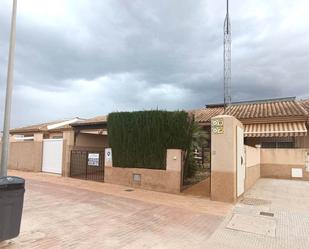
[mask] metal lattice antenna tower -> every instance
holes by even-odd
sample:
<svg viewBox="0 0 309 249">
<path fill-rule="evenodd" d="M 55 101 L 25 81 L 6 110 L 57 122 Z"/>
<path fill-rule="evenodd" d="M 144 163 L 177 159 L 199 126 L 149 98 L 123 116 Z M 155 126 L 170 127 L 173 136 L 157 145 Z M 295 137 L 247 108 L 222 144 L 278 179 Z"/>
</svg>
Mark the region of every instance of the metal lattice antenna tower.
<svg viewBox="0 0 309 249">
<path fill-rule="evenodd" d="M 231 27 L 229 15 L 229 1 L 227 0 L 227 10 L 225 19 L 224 24 L 224 108 L 226 108 L 226 106 L 230 105 L 231 101 Z"/>
</svg>

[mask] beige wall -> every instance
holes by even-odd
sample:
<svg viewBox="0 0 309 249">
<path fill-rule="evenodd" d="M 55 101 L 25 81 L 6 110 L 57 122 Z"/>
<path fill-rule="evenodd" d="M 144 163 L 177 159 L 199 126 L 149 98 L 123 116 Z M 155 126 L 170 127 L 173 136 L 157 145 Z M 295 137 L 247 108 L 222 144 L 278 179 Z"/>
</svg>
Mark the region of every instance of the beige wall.
<svg viewBox="0 0 309 249">
<path fill-rule="evenodd" d="M 249 146 L 245 146 L 245 150 L 246 170 L 245 189 L 246 191 L 254 185 L 256 181 L 260 178 L 260 164 L 261 152 L 259 148 L 257 148 Z"/>
<path fill-rule="evenodd" d="M 246 168 L 246 172 L 245 187 L 245 191 L 249 190 L 256 182 L 261 176 L 261 168 L 260 164 Z"/>
<path fill-rule="evenodd" d="M 93 134 L 79 133 L 76 138 L 76 141 L 75 146 L 88 147 L 93 147 L 100 148 L 104 149 L 104 148 L 108 147 L 108 140 L 107 135 L 99 135 Z"/>
<path fill-rule="evenodd" d="M 261 149 L 261 177 L 281 178 L 284 179 L 292 179 L 291 170 L 293 168 L 303 168 L 303 180 L 309 180 L 309 174 L 305 168 L 305 160 L 306 152 L 309 152 L 309 149 Z"/>
<path fill-rule="evenodd" d="M 178 186 L 181 175 L 180 172 L 167 171 L 163 170 L 142 169 L 138 168 L 129 168 L 109 167 L 105 167 L 104 182 L 110 183 L 145 189 L 164 192 L 173 193 L 180 193 L 180 187 Z M 141 183 L 137 183 L 133 182 L 133 174 L 141 174 Z"/>
<path fill-rule="evenodd" d="M 237 184 L 236 179 L 236 151 L 237 147 L 236 142 L 236 132 L 237 126 L 243 127 L 240 121 L 231 116 L 224 115 L 220 115 L 213 118 L 212 120 L 218 118 L 223 118 L 224 122 L 224 133 L 220 134 L 214 134 L 212 131 L 211 138 L 211 199 L 213 200 L 227 202 L 232 202 L 236 201 L 237 197 L 236 188 Z"/>
<path fill-rule="evenodd" d="M 9 159 L 9 163 L 8 165 L 9 169 L 23 170 L 28 171 L 40 172 L 42 168 L 42 156 L 43 144 L 42 142 L 30 141 L 24 141 L 22 142 L 11 142 L 10 145 Z"/>
<path fill-rule="evenodd" d="M 261 163 L 261 149 L 259 148 L 249 146 L 245 146 L 246 162 L 246 167 L 249 167 L 253 166 L 258 165 Z"/>
<path fill-rule="evenodd" d="M 131 187 L 135 187 L 140 188 L 157 191 L 172 193 L 178 193 L 181 191 L 182 183 L 182 154 L 181 150 L 167 150 L 167 166 L 166 170 L 145 169 L 137 168 L 124 168 L 108 166 L 110 163 L 105 163 L 105 168 L 104 181 L 110 183 L 123 185 Z M 133 182 L 133 174 L 141 174 L 141 182 Z"/>
<path fill-rule="evenodd" d="M 29 171 L 40 172 L 42 169 L 43 145 L 43 140 L 44 136 L 42 132 L 33 133 L 34 141 L 17 141 L 12 139 L 10 143 L 10 147 L 9 168 L 12 169 L 24 170 Z M 62 176 L 69 176 L 70 166 L 70 153 L 74 143 L 74 130 L 67 130 L 60 133 L 50 133 L 51 136 L 56 135 L 61 137 L 63 133 L 63 155 Z"/>
<path fill-rule="evenodd" d="M 9 167 L 12 169 L 16 169 L 34 171 L 36 172 L 41 171 L 42 158 L 43 150 L 43 133 L 34 133 L 34 141 L 26 141 L 20 142 L 16 141 L 12 138 L 10 155 L 9 160 Z M 57 133 L 54 132 L 50 133 L 48 137 L 52 138 L 52 136 L 63 136 L 63 155 L 62 176 L 69 176 L 70 172 L 70 160 L 71 150 L 74 148 L 78 148 L 82 149 L 87 148 L 103 149 L 108 146 L 107 136 L 101 135 L 87 134 L 79 133 L 74 144 L 74 137 L 75 135 L 73 130 L 66 130 L 61 133 L 57 132 Z M 21 160 L 23 162 L 21 165 Z"/>
</svg>

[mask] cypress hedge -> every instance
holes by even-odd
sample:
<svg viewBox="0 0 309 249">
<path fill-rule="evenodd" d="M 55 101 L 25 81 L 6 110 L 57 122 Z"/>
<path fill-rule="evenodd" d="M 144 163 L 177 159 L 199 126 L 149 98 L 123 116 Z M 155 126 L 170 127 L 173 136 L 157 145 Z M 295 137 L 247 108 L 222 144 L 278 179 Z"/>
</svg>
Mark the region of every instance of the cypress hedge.
<svg viewBox="0 0 309 249">
<path fill-rule="evenodd" d="M 108 131 L 109 143 L 113 153 L 113 167 L 139 168 L 160 169 L 166 169 L 166 149 L 181 149 L 188 152 L 192 139 L 192 133 L 193 119 L 189 116 L 187 112 L 181 111 L 170 112 L 166 111 L 152 110 L 154 111 L 120 112 L 116 112 L 109 114 L 107 123 Z"/>
</svg>

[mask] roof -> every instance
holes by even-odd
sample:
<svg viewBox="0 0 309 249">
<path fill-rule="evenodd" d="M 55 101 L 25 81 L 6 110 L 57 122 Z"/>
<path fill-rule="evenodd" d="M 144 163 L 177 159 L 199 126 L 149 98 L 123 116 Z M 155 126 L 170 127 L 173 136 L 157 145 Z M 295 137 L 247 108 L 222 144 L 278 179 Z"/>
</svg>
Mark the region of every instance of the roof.
<svg viewBox="0 0 309 249">
<path fill-rule="evenodd" d="M 239 119 L 245 123 L 254 123 L 250 121 L 258 122 L 256 121 L 259 120 L 264 122 L 270 119 L 280 118 L 287 119 L 290 121 L 294 121 L 290 119 L 297 118 L 297 117 L 301 119 L 296 121 L 308 120 L 309 106 L 309 99 L 304 101 L 299 101 L 294 97 L 288 97 L 284 98 L 269 99 L 248 101 L 238 102 L 234 102 L 229 106 L 225 112 L 224 111 L 223 104 L 218 104 L 206 105 L 206 108 L 199 109 L 187 111 L 190 113 L 194 114 L 195 120 L 200 123 L 208 123 L 212 117 L 223 114 L 232 115 Z M 88 119 L 71 124 L 74 127 L 78 126 L 99 125 L 107 123 L 107 115 L 103 115 Z M 308 109 L 303 106 L 306 105 Z"/>
<path fill-rule="evenodd" d="M 212 117 L 223 114 L 224 110 L 224 108 L 222 107 L 215 107 L 213 108 L 204 108 L 199 110 L 195 110 L 194 112 L 194 116 L 195 120 L 196 121 L 201 123 L 209 121 Z"/>
<path fill-rule="evenodd" d="M 224 114 L 230 115 L 235 117 L 243 122 L 245 121 L 250 123 L 250 121 L 255 120 L 266 121 L 272 119 L 288 119 L 299 118 L 304 120 L 308 120 L 309 110 L 304 107 L 304 104 L 297 100 L 293 97 L 294 98 L 286 98 L 274 99 L 260 100 L 244 102 L 239 102 L 233 103 L 227 107 L 225 113 L 223 106 L 217 105 L 207 105 L 206 108 L 200 109 L 195 111 L 195 117 L 196 121 L 201 123 L 205 123 L 209 122 L 211 118 L 217 115 Z"/>
<path fill-rule="evenodd" d="M 274 102 L 291 101 L 295 101 L 296 99 L 296 97 L 286 97 L 282 98 L 276 98 L 266 99 L 243 101 L 233 102 L 232 105 L 236 105 L 251 104 L 268 103 Z M 224 103 L 215 104 L 207 104 L 206 107 L 212 107 L 210 108 L 217 107 L 224 107 Z"/>
<path fill-rule="evenodd" d="M 82 126 L 89 125 L 106 124 L 107 122 L 107 115 L 102 115 L 100 116 L 96 116 L 96 117 L 84 120 L 71 124 L 71 126 Z"/>
<path fill-rule="evenodd" d="M 290 101 L 282 100 L 284 101 L 264 102 L 257 103 L 251 104 L 239 104 L 228 106 L 226 114 L 234 116 L 239 119 L 258 118 L 280 117 L 293 116 L 297 116 L 308 115 L 307 111 L 302 107 L 298 101 Z"/>
<path fill-rule="evenodd" d="M 289 97 L 287 98 L 283 98 L 259 100 L 240 102 L 235 102 L 228 106 L 225 112 L 224 111 L 223 104 L 216 104 L 206 105 L 206 108 L 199 109 L 188 111 L 189 113 L 193 113 L 197 122 L 202 123 L 209 123 L 211 118 L 218 115 L 225 114 L 234 116 L 238 119 L 245 123 L 261 123 L 271 119 L 281 118 L 288 122 L 299 121 L 309 121 L 309 99 L 297 101 L 295 97 Z M 92 118 L 83 120 L 78 118 L 70 120 L 70 119 L 63 120 L 33 125 L 10 130 L 10 133 L 32 132 L 64 129 L 68 129 L 72 127 L 107 124 L 107 115 L 102 115 Z"/>
<path fill-rule="evenodd" d="M 305 110 L 306 108 L 306 110 L 309 114 L 309 99 L 304 99 L 306 100 L 301 100 L 300 103 Z"/>
<path fill-rule="evenodd" d="M 36 132 L 52 130 L 55 130 L 68 129 L 72 127 L 69 125 L 82 119 L 78 118 L 73 118 L 75 119 L 70 119 L 60 120 L 43 123 L 33 125 L 17 128 L 12 129 L 11 128 L 10 133 L 17 133 Z"/>
</svg>

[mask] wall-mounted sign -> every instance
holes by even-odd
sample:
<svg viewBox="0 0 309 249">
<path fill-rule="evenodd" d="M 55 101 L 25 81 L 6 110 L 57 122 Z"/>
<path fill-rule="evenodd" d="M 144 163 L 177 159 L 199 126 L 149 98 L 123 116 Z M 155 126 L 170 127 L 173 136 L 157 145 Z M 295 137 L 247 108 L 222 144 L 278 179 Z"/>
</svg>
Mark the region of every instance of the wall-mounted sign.
<svg viewBox="0 0 309 249">
<path fill-rule="evenodd" d="M 141 182 L 141 174 L 137 174 L 133 173 L 133 181 L 136 182 Z"/>
<path fill-rule="evenodd" d="M 105 151 L 105 162 L 112 162 L 112 149 L 110 148 L 106 148 Z"/>
<path fill-rule="evenodd" d="M 211 129 L 213 134 L 223 134 L 224 132 L 224 123 L 223 118 L 218 118 L 216 119 L 212 119 L 211 122 Z"/>
<path fill-rule="evenodd" d="M 303 169 L 301 168 L 293 168 L 292 167 L 291 172 L 292 177 L 298 178 L 302 178 L 303 176 Z"/>
<path fill-rule="evenodd" d="M 90 166 L 94 166 L 98 167 L 99 165 L 100 158 L 100 154 L 98 153 L 88 153 L 88 165 Z"/>
</svg>

